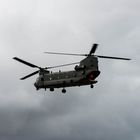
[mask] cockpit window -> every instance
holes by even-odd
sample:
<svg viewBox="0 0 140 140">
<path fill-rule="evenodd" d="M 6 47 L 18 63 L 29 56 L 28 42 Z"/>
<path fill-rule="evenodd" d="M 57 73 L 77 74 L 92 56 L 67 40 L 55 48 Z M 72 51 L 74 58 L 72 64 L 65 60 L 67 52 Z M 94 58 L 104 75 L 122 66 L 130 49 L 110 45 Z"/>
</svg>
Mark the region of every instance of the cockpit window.
<svg viewBox="0 0 140 140">
<path fill-rule="evenodd" d="M 44 81 L 44 79 L 45 78 L 41 77 L 41 81 Z"/>
<path fill-rule="evenodd" d="M 37 84 L 39 81 L 39 76 L 36 80 Z"/>
</svg>

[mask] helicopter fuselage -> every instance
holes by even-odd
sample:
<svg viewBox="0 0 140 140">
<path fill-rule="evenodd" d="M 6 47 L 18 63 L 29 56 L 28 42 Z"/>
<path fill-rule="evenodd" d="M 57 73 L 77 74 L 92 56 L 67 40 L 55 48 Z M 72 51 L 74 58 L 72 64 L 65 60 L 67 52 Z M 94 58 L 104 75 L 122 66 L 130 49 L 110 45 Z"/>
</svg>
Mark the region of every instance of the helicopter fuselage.
<svg viewBox="0 0 140 140">
<path fill-rule="evenodd" d="M 44 88 L 62 88 L 76 86 L 91 85 L 96 83 L 98 81 L 95 81 L 96 77 L 100 74 L 100 71 L 96 71 L 92 69 L 84 71 L 83 70 L 79 71 L 71 71 L 61 72 L 61 71 L 53 73 L 45 74 L 39 76 L 36 81 L 35 84 L 34 84 L 37 89 Z"/>
<path fill-rule="evenodd" d="M 46 74 L 45 72 L 41 73 L 40 74 L 36 81 L 34 85 L 35 85 L 36 89 L 45 88 L 49 88 L 53 90 L 55 88 L 62 88 L 76 86 L 91 85 L 96 83 L 98 81 L 95 81 L 96 77 L 100 74 L 100 71 L 98 69 L 98 62 L 97 57 L 91 56 L 90 56 L 80 61 L 80 66 L 76 65 L 75 68 L 76 69 L 72 71 L 68 71 L 62 72 L 61 71 L 53 73 L 47 72 Z"/>
</svg>

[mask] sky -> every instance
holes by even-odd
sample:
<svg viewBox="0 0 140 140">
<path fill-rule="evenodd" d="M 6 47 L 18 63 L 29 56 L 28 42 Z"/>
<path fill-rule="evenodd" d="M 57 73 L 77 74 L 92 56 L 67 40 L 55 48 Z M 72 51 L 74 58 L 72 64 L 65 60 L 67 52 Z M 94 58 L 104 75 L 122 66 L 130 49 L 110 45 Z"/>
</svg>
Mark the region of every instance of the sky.
<svg viewBox="0 0 140 140">
<path fill-rule="evenodd" d="M 72 140 L 94 140 L 140 140 L 140 95 L 139 91 L 140 87 L 140 67 L 139 63 L 140 59 L 140 45 L 139 41 L 140 31 L 140 1 L 138 0 L 76 0 L 2 0 L 0 2 L 0 51 L 0 86 L 0 139 L 3 140 L 50 140 Z M 33 85 L 37 77 L 37 75 L 21 82 L 20 78 L 36 70 L 19 63 L 11 59 L 15 56 L 19 57 L 36 65 L 43 67 L 75 62 L 80 61 L 84 57 L 59 56 L 55 56 L 44 54 L 45 51 L 76 53 L 88 53 L 93 43 L 99 43 L 96 54 L 101 55 L 108 55 L 122 57 L 127 57 L 133 59 L 130 61 L 121 61 L 115 60 L 99 59 L 99 66 L 101 73 L 97 79 L 98 81 L 93 90 L 88 86 L 68 88 L 65 95 L 61 93 L 61 89 L 56 89 L 53 93 L 48 90 L 46 91 L 42 90 L 36 91 Z M 73 69 L 73 66 L 62 68 L 62 71 Z M 60 69 L 55 69 L 52 71 L 57 71 Z"/>
</svg>

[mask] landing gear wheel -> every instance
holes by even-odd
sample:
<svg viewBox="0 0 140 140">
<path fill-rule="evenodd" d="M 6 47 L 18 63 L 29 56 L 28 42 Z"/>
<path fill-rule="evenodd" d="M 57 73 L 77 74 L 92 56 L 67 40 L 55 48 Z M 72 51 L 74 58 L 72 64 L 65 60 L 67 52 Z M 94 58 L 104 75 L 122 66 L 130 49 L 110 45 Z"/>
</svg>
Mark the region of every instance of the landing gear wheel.
<svg viewBox="0 0 140 140">
<path fill-rule="evenodd" d="M 90 86 L 92 89 L 94 87 L 92 83 Z"/>
<path fill-rule="evenodd" d="M 66 93 L 66 89 L 62 89 L 62 93 L 66 94 L 64 93 Z"/>
<path fill-rule="evenodd" d="M 53 92 L 54 90 L 54 88 L 50 88 L 50 91 Z"/>
<path fill-rule="evenodd" d="M 40 88 L 36 88 L 37 92 L 39 89 Z"/>
</svg>

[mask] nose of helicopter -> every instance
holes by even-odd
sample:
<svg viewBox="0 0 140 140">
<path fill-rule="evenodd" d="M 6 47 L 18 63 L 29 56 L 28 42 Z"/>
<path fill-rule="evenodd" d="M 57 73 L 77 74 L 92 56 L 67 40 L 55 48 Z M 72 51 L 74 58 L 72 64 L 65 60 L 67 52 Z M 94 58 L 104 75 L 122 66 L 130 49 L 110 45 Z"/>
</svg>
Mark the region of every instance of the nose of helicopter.
<svg viewBox="0 0 140 140">
<path fill-rule="evenodd" d="M 36 82 L 35 81 L 34 85 L 36 88 L 37 91 L 39 88 Z"/>
<path fill-rule="evenodd" d="M 37 87 L 36 81 L 34 84 L 35 87 Z"/>
</svg>

